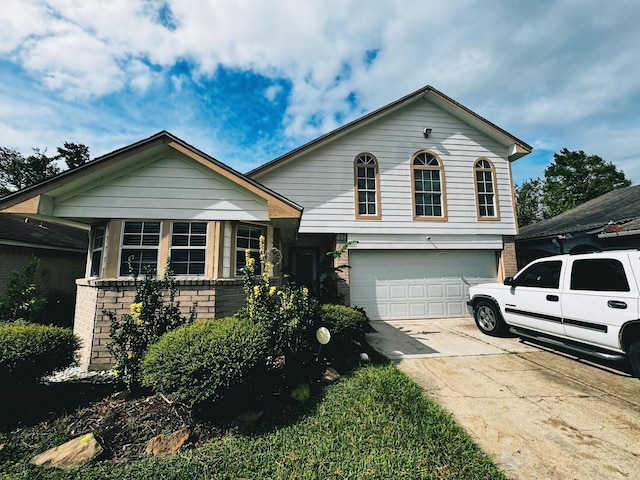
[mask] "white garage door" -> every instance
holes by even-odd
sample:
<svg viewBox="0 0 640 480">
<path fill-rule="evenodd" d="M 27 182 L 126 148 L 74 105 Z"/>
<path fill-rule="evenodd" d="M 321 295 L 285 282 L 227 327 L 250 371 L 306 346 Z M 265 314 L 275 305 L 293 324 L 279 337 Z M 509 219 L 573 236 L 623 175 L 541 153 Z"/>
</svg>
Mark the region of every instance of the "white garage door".
<svg viewBox="0 0 640 480">
<path fill-rule="evenodd" d="M 466 251 L 349 250 L 351 306 L 364 307 L 369 317 L 373 320 L 438 318 L 463 316 L 468 314 L 466 303 L 468 296 L 468 287 L 479 283 L 496 281 L 496 261 L 495 252 L 486 250 Z"/>
</svg>

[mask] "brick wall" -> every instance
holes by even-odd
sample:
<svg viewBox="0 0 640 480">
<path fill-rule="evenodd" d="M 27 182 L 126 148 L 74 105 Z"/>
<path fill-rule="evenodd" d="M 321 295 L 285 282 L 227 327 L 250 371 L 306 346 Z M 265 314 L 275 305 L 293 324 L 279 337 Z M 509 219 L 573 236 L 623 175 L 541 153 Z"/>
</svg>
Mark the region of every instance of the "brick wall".
<svg viewBox="0 0 640 480">
<path fill-rule="evenodd" d="M 110 321 L 108 316 L 101 313 L 105 310 L 113 311 L 117 316 L 130 312 L 130 307 L 135 295 L 135 282 L 127 280 L 97 280 L 79 279 L 77 283 L 77 299 L 74 332 L 82 338 L 81 365 L 85 370 L 109 369 L 114 363 L 106 347 L 109 340 Z M 196 309 L 197 319 L 206 319 L 219 318 L 235 314 L 244 304 L 245 300 L 241 279 L 224 279 L 222 280 L 176 280 L 177 288 L 176 302 L 180 302 L 182 314 L 187 317 L 193 304 L 197 303 Z"/>
<path fill-rule="evenodd" d="M 503 251 L 501 252 L 501 256 L 500 263 L 502 267 L 502 280 L 507 277 L 515 275 L 517 273 L 518 269 L 515 245 L 514 237 L 508 237 L 504 236 L 503 239 Z"/>
<path fill-rule="evenodd" d="M 349 273 L 350 269 L 348 268 L 343 268 L 341 272 L 338 272 L 338 286 L 337 284 L 338 293 L 344 296 L 344 301 L 346 305 L 350 305 Z M 349 264 L 349 251 L 347 248 L 341 255 L 341 256 L 334 260 L 334 266 L 335 268 Z M 346 242 L 336 240 L 335 249 L 336 251 L 343 247 Z"/>
<path fill-rule="evenodd" d="M 28 263 L 34 255 L 42 260 L 41 264 L 36 273 L 35 282 L 42 294 L 47 300 L 47 306 L 43 323 L 50 323 L 61 326 L 71 327 L 73 323 L 73 318 L 76 288 L 75 279 L 84 277 L 85 273 L 86 253 L 49 250 L 14 246 L 0 245 L 0 294 L 4 292 L 4 287 L 12 272 L 18 270 Z"/>
</svg>

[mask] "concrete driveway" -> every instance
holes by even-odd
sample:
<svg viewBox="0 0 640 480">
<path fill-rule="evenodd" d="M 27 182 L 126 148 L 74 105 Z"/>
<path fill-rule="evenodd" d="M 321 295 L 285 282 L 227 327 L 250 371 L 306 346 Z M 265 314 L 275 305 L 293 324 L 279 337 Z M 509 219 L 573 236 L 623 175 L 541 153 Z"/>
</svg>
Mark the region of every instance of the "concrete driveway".
<svg viewBox="0 0 640 480">
<path fill-rule="evenodd" d="M 370 344 L 395 362 L 399 368 L 420 384 L 428 395 L 450 412 L 488 455 L 513 479 L 640 479 L 640 380 L 633 378 L 626 363 L 605 363 L 586 359 L 531 343 L 523 343 L 517 338 L 494 338 L 482 335 L 470 317 L 458 319 L 407 321 L 372 322 L 376 332 L 366 335 Z"/>
</svg>

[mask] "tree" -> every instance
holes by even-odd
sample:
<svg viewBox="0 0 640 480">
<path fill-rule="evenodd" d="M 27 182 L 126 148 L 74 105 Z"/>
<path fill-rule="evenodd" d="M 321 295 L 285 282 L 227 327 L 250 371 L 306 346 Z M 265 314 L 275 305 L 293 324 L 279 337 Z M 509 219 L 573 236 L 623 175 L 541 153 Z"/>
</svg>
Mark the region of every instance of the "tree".
<svg viewBox="0 0 640 480">
<path fill-rule="evenodd" d="M 545 179 L 530 179 L 515 187 L 518 222 L 520 228 L 545 218 L 549 218 L 560 214 L 592 199 L 616 189 L 629 186 L 633 183 L 626 178 L 625 174 L 609 162 L 596 155 L 587 155 L 582 151 L 570 151 L 566 148 L 555 154 L 553 161 L 544 171 Z"/>
<path fill-rule="evenodd" d="M 86 145 L 73 143 L 74 142 L 64 142 L 62 147 L 57 147 L 58 156 L 55 158 L 64 160 L 69 169 L 73 169 L 86 163 L 90 160 L 89 149 Z"/>
<path fill-rule="evenodd" d="M 70 142 L 64 142 L 63 147 L 58 147 L 58 155 L 50 157 L 46 154 L 46 150 L 43 151 L 37 148 L 33 148 L 33 153 L 26 157 L 15 149 L 0 147 L 0 197 L 7 195 L 12 192 L 34 185 L 60 173 L 62 169 L 55 163 L 60 160 L 64 160 L 69 168 L 74 168 L 89 161 L 89 150 L 87 146 Z"/>
<path fill-rule="evenodd" d="M 521 227 L 534 223 L 544 218 L 543 187 L 543 182 L 540 178 L 526 180 L 520 186 L 516 185 L 515 189 L 518 225 Z"/>
<path fill-rule="evenodd" d="M 616 189 L 629 186 L 633 183 L 625 177 L 624 172 L 618 170 L 611 162 L 607 162 L 597 155 L 587 155 L 582 151 L 570 151 L 565 147 L 559 154 L 554 154 L 553 162 L 544 170 L 545 180 L 543 188 L 543 194 L 546 218 L 551 217 L 573 208 L 592 199 Z"/>
</svg>

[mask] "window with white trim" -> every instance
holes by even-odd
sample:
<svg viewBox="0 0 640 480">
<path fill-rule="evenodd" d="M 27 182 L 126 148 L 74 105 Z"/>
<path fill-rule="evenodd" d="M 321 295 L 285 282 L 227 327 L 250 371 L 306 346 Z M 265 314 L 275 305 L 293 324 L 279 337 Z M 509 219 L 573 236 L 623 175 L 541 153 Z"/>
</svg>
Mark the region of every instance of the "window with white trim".
<svg viewBox="0 0 640 480">
<path fill-rule="evenodd" d="M 364 152 L 355 159 L 355 180 L 356 210 L 356 217 L 380 218 L 379 208 L 378 181 L 378 174 L 377 176 L 378 167 L 376 158 L 372 155 Z"/>
<path fill-rule="evenodd" d="M 476 190 L 476 195 L 478 210 L 478 218 L 497 218 L 497 209 L 495 203 L 495 187 L 493 166 L 487 159 L 479 159 L 474 166 Z"/>
<path fill-rule="evenodd" d="M 157 221 L 124 221 L 120 253 L 120 257 L 119 276 L 143 275 L 146 267 L 150 267 L 152 270 L 157 271 L 158 265 L 158 258 L 161 234 L 161 222 Z"/>
<path fill-rule="evenodd" d="M 443 183 L 442 166 L 439 159 L 434 155 L 428 152 L 421 152 L 414 157 L 412 163 L 414 214 L 415 218 L 443 218 L 446 216 L 443 198 Z"/>
<path fill-rule="evenodd" d="M 207 228 L 207 222 L 173 222 L 172 225 L 170 251 L 170 268 L 177 276 L 202 276 L 206 274 Z"/>
<path fill-rule="evenodd" d="M 105 226 L 99 226 L 94 228 L 91 246 L 91 254 L 90 277 L 100 277 L 102 273 L 102 263 L 104 251 L 106 228 Z"/>
<path fill-rule="evenodd" d="M 246 264 L 246 251 L 249 250 L 251 258 L 255 258 L 255 273 L 261 273 L 260 254 L 260 236 L 265 235 L 265 231 L 263 227 L 252 226 L 252 225 L 239 224 L 236 229 L 236 245 L 235 247 L 236 253 L 235 272 L 236 276 L 242 276 L 244 272 L 244 268 Z"/>
</svg>

